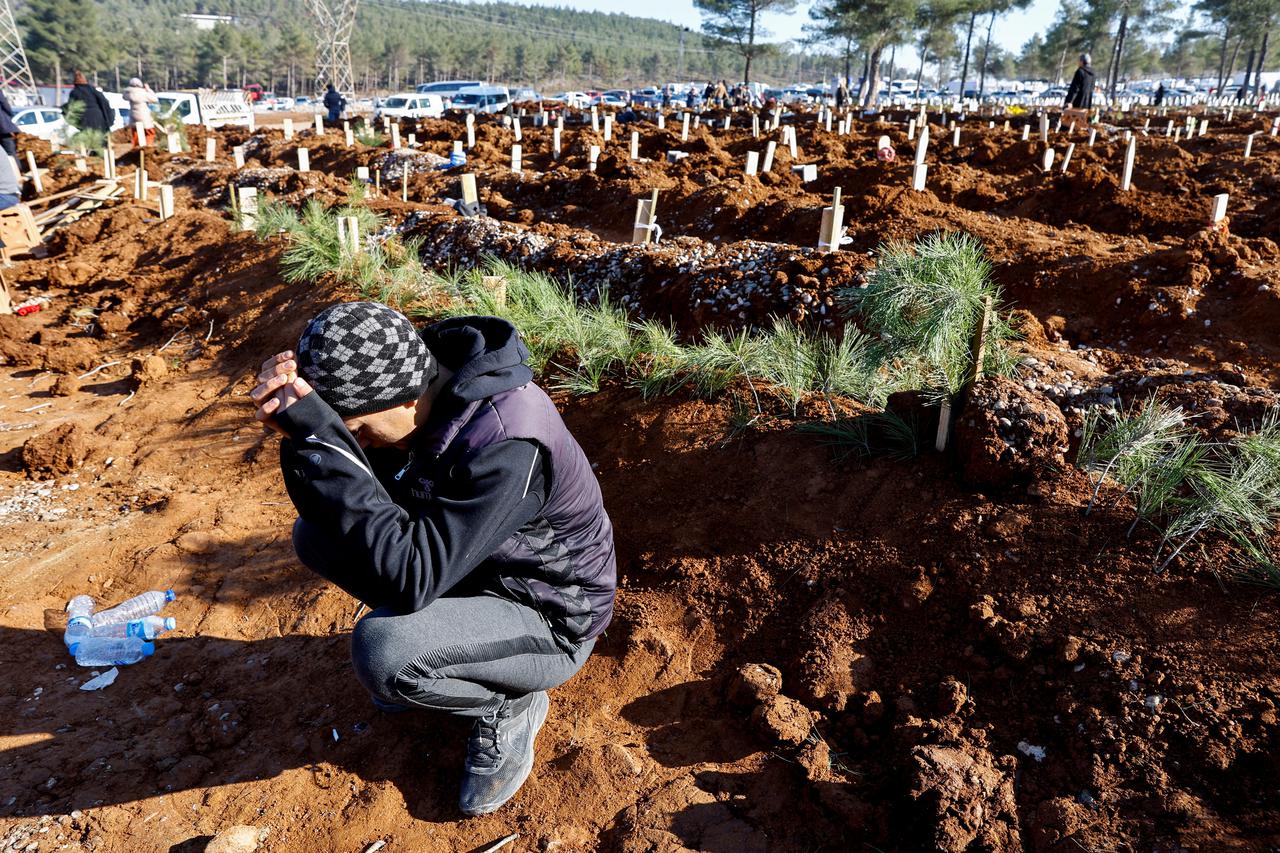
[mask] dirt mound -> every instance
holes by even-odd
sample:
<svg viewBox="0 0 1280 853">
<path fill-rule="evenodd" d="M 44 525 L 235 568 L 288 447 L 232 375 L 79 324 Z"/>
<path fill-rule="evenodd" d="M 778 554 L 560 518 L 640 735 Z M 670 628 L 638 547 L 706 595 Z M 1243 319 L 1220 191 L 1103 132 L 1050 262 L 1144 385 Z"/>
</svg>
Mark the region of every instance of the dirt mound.
<svg viewBox="0 0 1280 853">
<path fill-rule="evenodd" d="M 971 388 L 955 430 L 955 439 L 965 482 L 977 488 L 1004 488 L 1051 476 L 1066 464 L 1064 456 L 1068 448 L 1068 428 L 1061 410 L 1048 399 L 1027 389 L 1018 382 L 1001 377 L 982 379 Z"/>
<path fill-rule="evenodd" d="M 975 850 L 996 851 L 1015 849 L 1020 846 L 1020 832 L 1013 778 L 1016 762 L 1011 756 L 997 760 L 985 750 L 935 746 L 925 746 L 912 749 L 913 777 L 911 796 L 917 800 L 922 823 L 933 828 L 930 841 L 935 849 L 947 853 L 964 853 Z"/>
<path fill-rule="evenodd" d="M 29 439 L 22 445 L 22 461 L 24 469 L 31 478 L 46 479 L 69 474 L 85 462 L 92 448 L 91 439 L 86 430 L 74 423 L 67 423 Z"/>
</svg>

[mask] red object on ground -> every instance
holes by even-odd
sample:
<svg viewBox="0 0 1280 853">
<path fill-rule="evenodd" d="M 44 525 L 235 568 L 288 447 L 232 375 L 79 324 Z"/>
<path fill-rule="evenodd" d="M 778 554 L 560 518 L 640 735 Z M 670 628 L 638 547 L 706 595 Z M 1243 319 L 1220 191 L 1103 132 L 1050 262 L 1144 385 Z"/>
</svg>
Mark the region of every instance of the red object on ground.
<svg viewBox="0 0 1280 853">
<path fill-rule="evenodd" d="M 42 300 L 30 300 L 13 308 L 14 313 L 19 316 L 25 316 L 29 314 L 35 313 L 43 309 L 45 302 Z"/>
<path fill-rule="evenodd" d="M 891 147 L 886 147 L 878 150 L 877 153 L 877 159 L 883 162 L 890 162 L 894 161 L 896 154 L 895 149 Z"/>
</svg>

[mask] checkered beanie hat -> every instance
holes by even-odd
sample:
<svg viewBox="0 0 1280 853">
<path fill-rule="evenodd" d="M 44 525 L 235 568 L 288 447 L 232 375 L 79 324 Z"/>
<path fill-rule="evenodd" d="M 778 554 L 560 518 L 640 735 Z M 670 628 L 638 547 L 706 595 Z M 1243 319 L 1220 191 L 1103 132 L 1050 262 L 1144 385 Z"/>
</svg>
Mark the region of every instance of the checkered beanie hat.
<svg viewBox="0 0 1280 853">
<path fill-rule="evenodd" d="M 438 365 L 409 319 L 387 306 L 370 301 L 335 304 L 317 315 L 302 333 L 297 349 L 299 372 L 341 417 L 352 417 L 385 410 L 418 398 L 438 373 Z"/>
</svg>

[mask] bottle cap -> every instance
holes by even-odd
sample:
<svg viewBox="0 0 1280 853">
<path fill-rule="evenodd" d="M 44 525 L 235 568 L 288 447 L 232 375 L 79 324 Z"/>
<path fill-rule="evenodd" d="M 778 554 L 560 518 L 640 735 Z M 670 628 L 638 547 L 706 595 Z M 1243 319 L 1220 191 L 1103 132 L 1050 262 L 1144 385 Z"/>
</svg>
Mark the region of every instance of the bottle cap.
<svg viewBox="0 0 1280 853">
<path fill-rule="evenodd" d="M 170 631 L 176 629 L 176 619 L 173 617 L 168 617 L 164 619 L 164 629 Z"/>
<path fill-rule="evenodd" d="M 165 598 L 166 602 L 170 602 L 175 600 L 176 596 L 172 589 L 165 590 Z"/>
<path fill-rule="evenodd" d="M 141 650 L 143 657 L 149 657 L 154 653 L 155 645 L 153 642 L 143 642 L 141 645 Z"/>
</svg>

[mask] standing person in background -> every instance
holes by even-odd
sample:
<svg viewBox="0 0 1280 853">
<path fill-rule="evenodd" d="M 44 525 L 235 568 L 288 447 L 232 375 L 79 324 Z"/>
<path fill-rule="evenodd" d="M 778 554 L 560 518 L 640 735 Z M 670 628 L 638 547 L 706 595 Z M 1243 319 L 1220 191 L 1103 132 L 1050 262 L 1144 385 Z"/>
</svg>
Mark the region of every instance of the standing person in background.
<svg viewBox="0 0 1280 853">
<path fill-rule="evenodd" d="M 703 93 L 704 108 L 711 105 L 716 91 L 715 85 L 710 81 L 708 81 Z"/>
<path fill-rule="evenodd" d="M 1092 103 L 1094 88 L 1095 74 L 1091 66 L 1091 56 L 1087 53 L 1082 53 L 1079 58 L 1079 65 L 1069 86 L 1065 101 L 1065 107 L 1078 110 L 1087 110 L 1092 107 Z"/>
<path fill-rule="evenodd" d="M 1162 81 L 1155 92 L 1154 99 L 1154 106 L 1161 106 L 1166 92 L 1164 85 Z"/>
<path fill-rule="evenodd" d="M 849 91 L 842 77 L 837 87 L 835 94 L 835 106 L 838 111 L 843 110 L 848 101 Z"/>
<path fill-rule="evenodd" d="M 12 157 L 17 157 L 15 136 L 19 130 L 13 121 L 14 111 L 4 94 L 0 91 L 0 149 Z"/>
<path fill-rule="evenodd" d="M 158 98 L 149 85 L 145 85 L 138 77 L 130 78 L 129 85 L 123 93 L 130 106 L 130 120 L 133 130 L 134 145 L 140 147 L 144 145 L 149 147 L 154 144 L 156 134 L 152 112 L 149 105 L 158 102 Z M 137 127 L 141 124 L 145 137 L 145 142 L 138 138 Z"/>
<path fill-rule="evenodd" d="M 79 130 L 92 129 L 106 133 L 110 130 L 112 111 L 110 105 L 101 91 L 89 84 L 84 74 L 78 71 L 74 74 L 74 84 L 62 109 L 64 116 L 68 113 L 68 108 L 74 102 L 78 101 L 84 104 L 84 111 L 79 121 Z"/>
<path fill-rule="evenodd" d="M 342 113 L 346 107 L 346 100 L 336 89 L 334 85 L 329 83 L 323 99 L 323 104 L 328 111 L 328 122 L 335 123 L 340 120 Z"/>
</svg>

